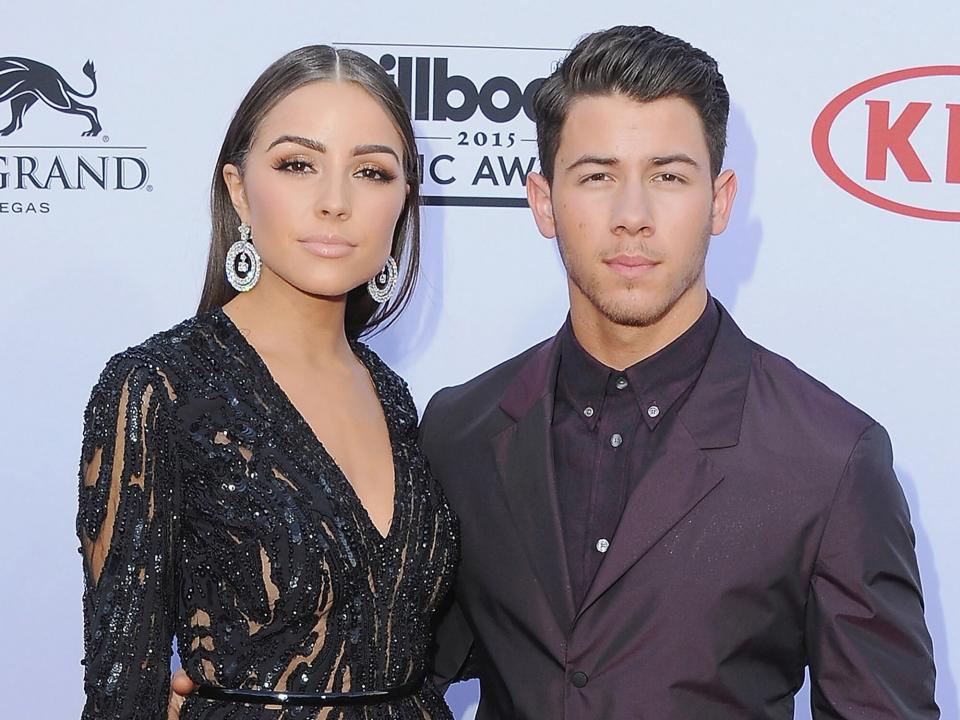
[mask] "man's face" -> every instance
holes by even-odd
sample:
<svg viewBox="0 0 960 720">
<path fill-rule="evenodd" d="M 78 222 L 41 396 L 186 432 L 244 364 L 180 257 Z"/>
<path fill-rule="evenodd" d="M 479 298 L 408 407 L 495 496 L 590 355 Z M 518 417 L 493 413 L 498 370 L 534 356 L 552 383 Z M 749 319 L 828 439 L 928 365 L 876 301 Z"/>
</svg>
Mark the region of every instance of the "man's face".
<svg viewBox="0 0 960 720">
<path fill-rule="evenodd" d="M 703 126 L 695 108 L 683 98 L 668 98 L 642 103 L 618 94 L 582 97 L 572 102 L 561 134 L 552 184 L 539 175 L 531 175 L 527 193 L 539 227 L 544 236 L 556 236 L 570 286 L 571 306 L 619 325 L 651 326 L 675 313 L 697 316 L 705 299 L 704 263 L 710 236 L 725 229 L 737 184 L 730 170 L 713 179 Z"/>
</svg>

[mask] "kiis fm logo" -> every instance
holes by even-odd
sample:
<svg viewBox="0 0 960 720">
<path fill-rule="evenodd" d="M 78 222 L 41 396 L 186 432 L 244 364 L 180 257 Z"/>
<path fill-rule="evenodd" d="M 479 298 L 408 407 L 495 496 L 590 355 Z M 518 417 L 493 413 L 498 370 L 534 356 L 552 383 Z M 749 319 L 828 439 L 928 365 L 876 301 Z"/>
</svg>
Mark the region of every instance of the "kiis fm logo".
<svg viewBox="0 0 960 720">
<path fill-rule="evenodd" d="M 823 108 L 813 127 L 812 146 L 817 162 L 830 179 L 853 196 L 883 209 L 916 218 L 960 222 L 960 66 L 945 65 L 913 68 L 886 73 L 859 83 L 841 93 Z"/>
<path fill-rule="evenodd" d="M 526 207 L 525 184 L 528 173 L 539 170 L 532 109 L 533 94 L 567 50 L 536 48 L 504 47 L 388 45 L 353 43 L 339 43 L 375 58 L 395 82 L 412 116 L 420 155 L 424 205 Z"/>
<path fill-rule="evenodd" d="M 143 155 L 104 153 L 102 145 L 29 144 L 43 134 L 45 141 L 49 136 L 49 127 L 44 130 L 33 130 L 34 121 L 50 122 L 33 110 L 29 121 L 25 121 L 27 113 L 39 101 L 48 109 L 70 116 L 79 116 L 89 122 L 89 127 L 80 134 L 82 138 L 97 138 L 105 144 L 110 138 L 103 134 L 98 108 L 83 101 L 97 94 L 98 86 L 94 63 L 88 60 L 82 68 L 91 85 L 89 92 L 79 92 L 57 69 L 36 60 L 19 57 L 1 57 L 0 62 L 0 107 L 9 102 L 10 122 L 0 130 L 2 137 L 16 136 L 16 144 L 0 144 L 0 190 L 25 192 L 24 200 L 0 201 L 0 214 L 45 214 L 51 211 L 51 202 L 33 195 L 50 191 L 79 191 L 90 190 L 113 191 L 151 190 L 149 165 Z M 147 150 L 141 146 L 124 146 L 122 150 Z M 67 122 L 62 132 L 68 132 Z"/>
</svg>

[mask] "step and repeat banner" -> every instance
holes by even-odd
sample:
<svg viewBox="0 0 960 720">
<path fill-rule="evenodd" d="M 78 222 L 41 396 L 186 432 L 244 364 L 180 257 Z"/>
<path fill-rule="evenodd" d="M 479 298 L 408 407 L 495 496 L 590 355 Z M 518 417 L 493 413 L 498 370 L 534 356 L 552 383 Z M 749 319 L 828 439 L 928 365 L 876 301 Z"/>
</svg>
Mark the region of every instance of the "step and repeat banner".
<svg viewBox="0 0 960 720">
<path fill-rule="evenodd" d="M 726 165 L 739 173 L 740 189 L 729 230 L 713 241 L 708 266 L 710 287 L 753 339 L 789 357 L 883 423 L 893 438 L 897 471 L 911 507 L 944 718 L 959 717 L 960 601 L 957 458 L 960 346 L 960 51 L 956 39 L 960 5 L 953 0 L 914 4 L 810 2 L 786 9 L 758 1 L 728 4 L 605 2 L 349 3 L 6 4 L 0 22 L 0 378 L 2 384 L 0 537 L 3 717 L 27 720 L 78 717 L 81 702 L 81 572 L 74 527 L 82 412 L 91 387 L 108 356 L 195 312 L 208 244 L 208 184 L 227 122 L 249 85 L 272 60 L 302 44 L 329 43 L 356 49 L 376 59 L 396 81 L 415 121 L 424 179 L 423 281 L 406 316 L 371 344 L 408 380 L 421 409 L 436 389 L 463 381 L 555 332 L 566 316 L 566 285 L 554 242 L 539 237 L 524 199 L 524 178 L 538 166 L 530 104 L 536 85 L 582 34 L 616 24 L 651 24 L 700 46 L 717 58 L 733 99 Z M 448 695 L 459 719 L 472 717 L 478 687 L 464 682 Z M 798 700 L 797 718 L 809 718 L 805 690 Z"/>
</svg>

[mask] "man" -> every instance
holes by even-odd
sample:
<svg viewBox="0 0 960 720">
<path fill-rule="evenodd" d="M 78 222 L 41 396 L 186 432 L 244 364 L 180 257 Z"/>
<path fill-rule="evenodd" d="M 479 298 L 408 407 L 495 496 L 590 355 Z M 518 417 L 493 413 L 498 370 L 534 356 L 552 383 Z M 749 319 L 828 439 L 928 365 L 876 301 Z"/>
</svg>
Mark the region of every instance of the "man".
<svg viewBox="0 0 960 720">
<path fill-rule="evenodd" d="M 749 341 L 705 288 L 704 261 L 710 236 L 724 231 L 736 192 L 734 172 L 721 171 L 730 98 L 712 57 L 651 28 L 619 27 L 585 37 L 540 88 L 534 102 L 542 174 L 528 177 L 528 200 L 542 235 L 556 237 L 568 278 L 571 314 L 559 334 L 467 383 L 438 392 L 424 413 L 421 437 L 434 472 L 461 518 L 463 555 L 454 604 L 438 629 L 435 669 L 441 683 L 472 675 L 481 678 L 480 720 L 526 718 L 609 719 L 791 718 L 806 665 L 810 668 L 814 718 L 937 718 L 931 643 L 925 624 L 912 530 L 885 429 L 787 361 Z"/>
<path fill-rule="evenodd" d="M 736 192 L 736 176 L 722 168 L 729 98 L 714 59 L 684 42 L 647 27 L 615 27 L 584 38 L 538 91 L 534 102 L 542 173 L 528 176 L 528 200 L 541 233 L 557 239 L 568 277 L 571 314 L 557 335 L 463 385 L 438 392 L 424 413 L 421 438 L 435 474 L 462 522 L 462 559 L 453 604 L 438 626 L 434 667 L 438 684 L 476 675 L 482 684 L 478 720 L 551 719 L 737 720 L 790 717 L 808 665 L 814 718 L 937 718 L 931 643 L 925 625 L 912 530 L 884 428 L 791 364 L 750 341 L 706 290 L 704 263 L 710 236 L 724 231 Z"/>
</svg>

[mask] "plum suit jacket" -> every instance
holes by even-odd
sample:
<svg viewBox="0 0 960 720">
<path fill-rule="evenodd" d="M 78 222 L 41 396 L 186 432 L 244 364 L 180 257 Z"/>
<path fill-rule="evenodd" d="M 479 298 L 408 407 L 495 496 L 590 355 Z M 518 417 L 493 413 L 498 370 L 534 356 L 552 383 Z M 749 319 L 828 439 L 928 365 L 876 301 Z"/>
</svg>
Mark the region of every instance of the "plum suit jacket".
<svg viewBox="0 0 960 720">
<path fill-rule="evenodd" d="M 482 686 L 478 720 L 781 719 L 793 717 L 794 697 L 810 667 L 814 718 L 915 719 L 940 717 L 934 698 L 935 672 L 923 605 L 908 509 L 893 468 L 890 441 L 882 426 L 784 359 L 748 340 L 721 306 L 720 327 L 703 372 L 682 407 L 657 431 L 668 433 L 627 502 L 619 527 L 583 602 L 576 606 L 570 585 L 554 475 L 551 427 L 559 344 L 552 338 L 461 386 L 439 391 L 424 413 L 420 434 L 430 465 L 462 522 L 462 558 L 453 603 L 437 627 L 434 667 L 438 683 L 476 674 Z"/>
</svg>

